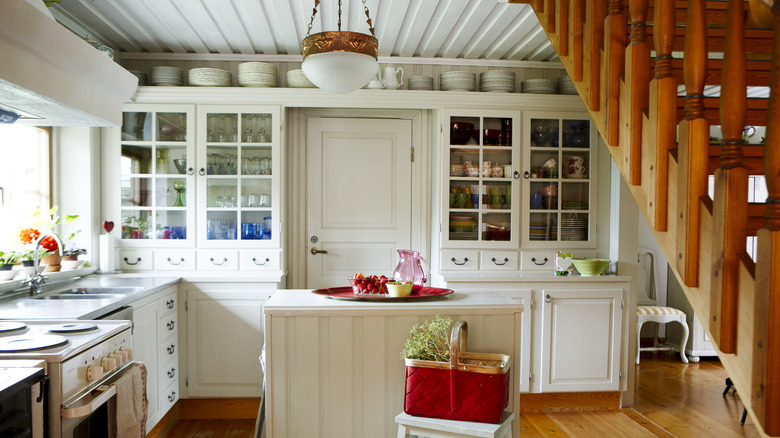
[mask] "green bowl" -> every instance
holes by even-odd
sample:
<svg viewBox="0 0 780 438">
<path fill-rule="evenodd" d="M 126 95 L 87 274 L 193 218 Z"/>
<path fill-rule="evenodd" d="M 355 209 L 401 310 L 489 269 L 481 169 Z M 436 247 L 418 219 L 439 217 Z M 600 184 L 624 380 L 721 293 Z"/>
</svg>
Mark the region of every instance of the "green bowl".
<svg viewBox="0 0 780 438">
<path fill-rule="evenodd" d="M 601 275 L 608 266 L 611 260 L 607 259 L 598 259 L 584 258 L 582 259 L 572 259 L 573 264 L 579 273 L 583 276 L 596 276 Z"/>
</svg>

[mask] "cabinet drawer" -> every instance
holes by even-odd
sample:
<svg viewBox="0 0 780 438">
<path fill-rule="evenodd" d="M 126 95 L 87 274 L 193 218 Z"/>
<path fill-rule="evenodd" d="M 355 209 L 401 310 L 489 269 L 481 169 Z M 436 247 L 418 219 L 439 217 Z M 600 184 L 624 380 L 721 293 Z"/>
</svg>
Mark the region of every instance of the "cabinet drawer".
<svg viewBox="0 0 780 438">
<path fill-rule="evenodd" d="M 269 270 L 280 270 L 280 250 L 241 250 L 239 256 L 239 266 L 241 270 L 260 270 L 264 271 Z"/>
<path fill-rule="evenodd" d="M 178 300 L 177 294 L 178 293 L 174 292 L 160 299 L 161 306 L 159 312 L 160 310 L 160 315 L 166 315 L 171 312 L 175 313 L 178 305 L 177 299 Z"/>
<path fill-rule="evenodd" d="M 217 271 L 226 270 L 238 270 L 238 252 L 229 250 L 203 250 L 197 252 L 198 266 L 199 270 Z"/>
<path fill-rule="evenodd" d="M 160 392 L 159 397 L 159 401 L 160 411 L 163 415 L 167 413 L 172 407 L 179 398 L 178 385 L 178 378 L 171 385 Z"/>
<path fill-rule="evenodd" d="M 518 266 L 518 251 L 480 251 L 480 265 L 483 270 L 517 270 Z"/>
<path fill-rule="evenodd" d="M 178 340 L 175 336 L 163 341 L 162 340 L 159 349 L 159 358 L 160 364 L 167 364 L 174 357 L 178 356 Z"/>
<path fill-rule="evenodd" d="M 153 250 L 135 250 L 120 250 L 119 254 L 118 269 L 122 271 L 145 271 L 152 270 L 154 266 L 153 261 Z"/>
<path fill-rule="evenodd" d="M 159 331 L 161 340 L 166 340 L 177 333 L 178 326 L 177 313 L 173 312 L 161 317 L 159 323 Z"/>
<path fill-rule="evenodd" d="M 444 270 L 470 271 L 478 269 L 479 257 L 478 251 L 474 250 L 443 250 L 441 260 L 441 269 Z"/>
<path fill-rule="evenodd" d="M 521 270 L 543 271 L 554 272 L 554 261 L 555 257 L 554 252 L 548 251 L 539 251 L 535 252 L 521 252 Z"/>
<path fill-rule="evenodd" d="M 155 270 L 165 271 L 180 270 L 194 270 L 196 266 L 195 255 L 195 250 L 185 250 L 177 249 L 175 250 L 154 250 L 154 264 Z"/>
<path fill-rule="evenodd" d="M 160 368 L 158 376 L 159 388 L 165 388 L 169 386 L 178 380 L 179 370 L 177 361 L 173 361 Z"/>
</svg>

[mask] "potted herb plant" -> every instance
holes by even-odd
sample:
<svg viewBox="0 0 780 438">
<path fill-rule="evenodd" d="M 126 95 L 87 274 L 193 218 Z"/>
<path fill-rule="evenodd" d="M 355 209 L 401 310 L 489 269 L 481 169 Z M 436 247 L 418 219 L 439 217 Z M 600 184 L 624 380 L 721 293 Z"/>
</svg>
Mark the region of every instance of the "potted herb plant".
<svg viewBox="0 0 780 438">
<path fill-rule="evenodd" d="M 17 251 L 10 251 L 8 252 L 0 252 L 0 270 L 11 270 L 15 264 L 19 259 L 20 255 Z"/>
</svg>

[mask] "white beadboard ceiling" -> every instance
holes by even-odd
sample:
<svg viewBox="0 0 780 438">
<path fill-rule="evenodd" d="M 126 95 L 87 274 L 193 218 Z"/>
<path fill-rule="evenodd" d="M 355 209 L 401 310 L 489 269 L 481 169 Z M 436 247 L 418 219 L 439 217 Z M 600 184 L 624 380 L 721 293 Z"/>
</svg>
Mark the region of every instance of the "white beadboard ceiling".
<svg viewBox="0 0 780 438">
<path fill-rule="evenodd" d="M 202 59 L 264 55 L 280 60 L 300 61 L 300 41 L 305 37 L 314 4 L 314 0 L 62 0 L 50 8 L 57 20 L 83 38 L 86 34 L 120 52 L 119 56 L 127 58 L 159 57 L 165 54 L 173 58 L 202 56 Z M 486 63 L 509 61 L 552 61 L 559 66 L 557 55 L 529 5 L 508 3 L 500 0 L 366 0 L 375 28 L 380 58 L 418 58 L 420 62 L 440 63 L 446 60 L 473 60 Z M 342 0 L 342 30 L 369 33 L 361 0 Z M 311 33 L 337 29 L 337 0 L 322 0 Z"/>
</svg>

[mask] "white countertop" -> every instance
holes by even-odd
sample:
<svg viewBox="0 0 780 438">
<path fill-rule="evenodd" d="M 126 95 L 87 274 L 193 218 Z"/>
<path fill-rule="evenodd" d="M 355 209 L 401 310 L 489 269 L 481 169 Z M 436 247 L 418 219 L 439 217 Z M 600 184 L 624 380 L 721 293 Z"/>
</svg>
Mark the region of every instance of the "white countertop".
<svg viewBox="0 0 780 438">
<path fill-rule="evenodd" d="M 482 312 L 491 314 L 502 313 L 515 313 L 523 310 L 523 306 L 517 301 L 500 294 L 486 293 L 482 294 L 454 293 L 435 300 L 421 301 L 351 301 L 334 299 L 315 294 L 310 290 L 276 290 L 264 305 L 264 313 L 268 315 L 305 314 L 305 313 L 318 314 L 322 313 L 347 315 L 353 312 L 360 315 L 373 314 L 396 314 L 400 311 L 417 313 L 434 314 L 438 312 L 450 314 L 467 308 L 471 311 Z"/>
<path fill-rule="evenodd" d="M 623 282 L 631 280 L 631 276 L 610 274 L 595 276 L 584 276 L 574 273 L 564 276 L 557 276 L 553 272 L 545 271 L 509 271 L 505 272 L 499 271 L 469 271 L 467 272 L 440 272 L 439 274 L 447 282 L 491 283 L 514 282 L 558 282 L 562 283 L 579 282 Z"/>
</svg>

